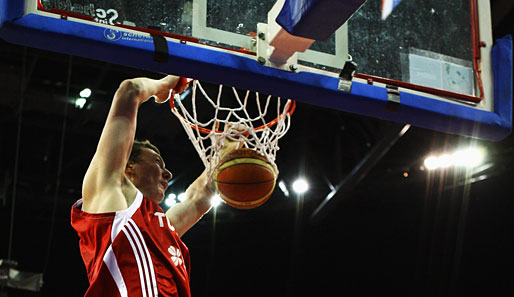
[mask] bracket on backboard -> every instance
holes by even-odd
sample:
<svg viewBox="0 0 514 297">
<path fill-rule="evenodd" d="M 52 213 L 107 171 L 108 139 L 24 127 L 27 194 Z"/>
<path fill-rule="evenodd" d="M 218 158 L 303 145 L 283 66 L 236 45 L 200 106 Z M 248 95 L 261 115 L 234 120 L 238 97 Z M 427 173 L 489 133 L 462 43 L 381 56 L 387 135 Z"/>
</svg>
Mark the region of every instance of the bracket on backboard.
<svg viewBox="0 0 514 297">
<path fill-rule="evenodd" d="M 305 52 L 312 44 L 315 40 L 292 35 L 282 28 L 276 21 L 278 15 L 284 4 L 284 0 L 278 0 L 268 13 L 268 24 L 262 23 L 257 23 L 257 35 L 256 39 L 257 47 L 257 61 L 262 65 L 268 66 L 287 71 L 295 72 L 298 68 L 297 64 L 298 58 L 298 52 Z"/>
</svg>

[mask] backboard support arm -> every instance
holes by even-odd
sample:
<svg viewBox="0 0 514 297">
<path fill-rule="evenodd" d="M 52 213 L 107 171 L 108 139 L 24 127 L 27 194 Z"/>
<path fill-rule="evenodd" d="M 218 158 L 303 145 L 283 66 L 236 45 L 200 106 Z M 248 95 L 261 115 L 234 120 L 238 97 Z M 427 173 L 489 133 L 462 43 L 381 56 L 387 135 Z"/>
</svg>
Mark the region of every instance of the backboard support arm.
<svg viewBox="0 0 514 297">
<path fill-rule="evenodd" d="M 386 129 L 383 136 L 373 147 L 370 151 L 353 169 L 340 183 L 336 185 L 333 189 L 313 212 L 310 218 L 312 223 L 316 224 L 322 221 L 330 212 L 335 210 L 337 205 L 341 203 L 345 199 L 345 195 L 350 194 L 367 175 L 369 172 L 383 157 L 404 134 L 409 130 L 410 126 L 409 124 L 392 124 L 390 128 Z"/>
</svg>

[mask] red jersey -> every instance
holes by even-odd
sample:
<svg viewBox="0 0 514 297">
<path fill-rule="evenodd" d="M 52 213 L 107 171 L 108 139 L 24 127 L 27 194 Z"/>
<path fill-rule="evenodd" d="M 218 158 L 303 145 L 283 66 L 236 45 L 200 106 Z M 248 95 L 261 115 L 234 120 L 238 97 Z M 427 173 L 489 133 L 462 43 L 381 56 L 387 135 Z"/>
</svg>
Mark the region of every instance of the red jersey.
<svg viewBox="0 0 514 297">
<path fill-rule="evenodd" d="M 110 213 L 92 214 L 82 211 L 82 198 L 72 206 L 71 222 L 80 239 L 80 251 L 87 270 L 90 285 L 84 297 L 114 296 L 127 297 L 190 297 L 189 277 L 190 273 L 190 262 L 188 249 L 181 240 L 160 206 L 144 196 L 138 191 L 134 202 L 125 210 Z"/>
</svg>

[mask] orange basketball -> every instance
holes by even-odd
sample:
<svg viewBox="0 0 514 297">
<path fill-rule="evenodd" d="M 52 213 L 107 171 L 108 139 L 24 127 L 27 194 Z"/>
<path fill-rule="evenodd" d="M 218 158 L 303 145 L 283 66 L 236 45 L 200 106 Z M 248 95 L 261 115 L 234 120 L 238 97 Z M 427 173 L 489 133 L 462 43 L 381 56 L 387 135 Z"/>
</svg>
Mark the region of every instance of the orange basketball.
<svg viewBox="0 0 514 297">
<path fill-rule="evenodd" d="M 247 148 L 237 149 L 231 152 L 220 161 L 220 165 L 216 170 L 214 174 L 214 180 L 217 191 L 225 202 L 233 207 L 241 209 L 250 209 L 260 206 L 268 200 L 274 189 L 276 181 L 276 172 L 273 166 L 268 162 L 266 158 L 255 151 Z"/>
</svg>

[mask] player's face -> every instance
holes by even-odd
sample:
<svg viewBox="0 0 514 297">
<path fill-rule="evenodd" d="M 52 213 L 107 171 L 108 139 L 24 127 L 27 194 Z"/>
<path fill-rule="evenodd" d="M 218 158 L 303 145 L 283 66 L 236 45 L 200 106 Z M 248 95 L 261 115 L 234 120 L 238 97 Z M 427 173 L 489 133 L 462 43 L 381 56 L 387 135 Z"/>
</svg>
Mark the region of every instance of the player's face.
<svg viewBox="0 0 514 297">
<path fill-rule="evenodd" d="M 145 197 L 152 199 L 155 203 L 160 203 L 164 197 L 168 185 L 168 181 L 172 178 L 172 174 L 166 168 L 163 160 L 160 155 L 151 149 L 147 148 L 143 148 L 138 157 L 136 162 L 131 164 L 131 168 L 127 170 L 127 175 L 134 185 L 142 192 Z"/>
</svg>

